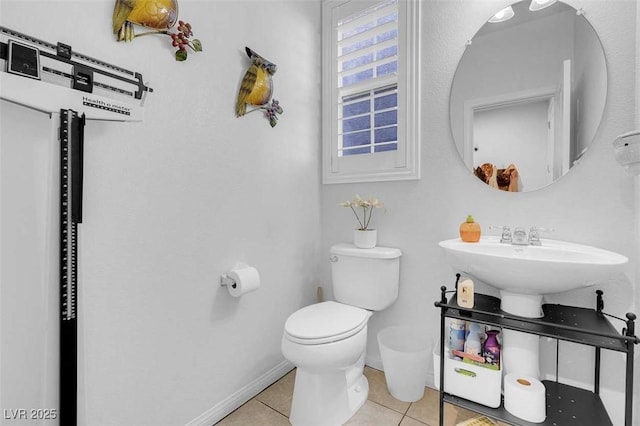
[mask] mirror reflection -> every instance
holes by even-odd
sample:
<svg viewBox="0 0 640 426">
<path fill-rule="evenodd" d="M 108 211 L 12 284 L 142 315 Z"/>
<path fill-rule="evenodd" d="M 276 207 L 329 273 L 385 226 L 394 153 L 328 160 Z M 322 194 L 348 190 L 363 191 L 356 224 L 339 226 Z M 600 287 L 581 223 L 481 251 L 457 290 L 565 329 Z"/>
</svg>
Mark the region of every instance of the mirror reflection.
<svg viewBox="0 0 640 426">
<path fill-rule="evenodd" d="M 495 188 L 511 192 L 536 190 L 554 182 L 576 165 L 593 139 L 600 123 L 606 99 L 607 74 L 604 52 L 598 36 L 582 12 L 564 3 L 552 0 L 526 0 L 514 4 L 491 17 L 468 43 L 455 74 L 450 99 L 450 120 L 455 143 L 467 167 L 480 179 Z"/>
</svg>

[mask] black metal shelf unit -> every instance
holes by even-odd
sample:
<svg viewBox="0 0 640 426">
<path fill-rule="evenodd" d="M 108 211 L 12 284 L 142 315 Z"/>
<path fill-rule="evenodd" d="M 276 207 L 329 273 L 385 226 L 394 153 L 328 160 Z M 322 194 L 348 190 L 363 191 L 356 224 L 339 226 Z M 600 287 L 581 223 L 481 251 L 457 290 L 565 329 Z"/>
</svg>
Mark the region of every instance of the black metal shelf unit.
<svg viewBox="0 0 640 426">
<path fill-rule="evenodd" d="M 600 357 L 601 348 L 626 353 L 625 422 L 625 426 L 632 426 L 633 371 L 634 345 L 640 341 L 635 335 L 635 313 L 626 313 L 626 320 L 614 317 L 604 312 L 603 291 L 597 290 L 596 309 L 583 308 L 553 304 L 543 304 L 544 317 L 540 318 L 526 318 L 506 313 L 500 309 L 500 298 L 476 293 L 474 297 L 474 307 L 467 309 L 459 306 L 455 295 L 447 301 L 447 293 L 456 293 L 443 286 L 441 290 L 441 299 L 434 304 L 441 309 L 440 370 L 440 399 L 439 404 L 440 426 L 444 424 L 444 402 L 449 403 L 477 412 L 494 419 L 514 425 L 530 426 L 537 425 L 596 425 L 600 426 L 612 424 L 599 395 Z M 530 423 L 514 416 L 504 409 L 504 405 L 494 409 L 444 392 L 445 318 L 455 318 L 591 346 L 595 347 L 595 371 L 593 392 L 553 381 L 542 381 L 546 389 L 547 417 L 544 423 Z M 615 318 L 626 323 L 621 333 L 616 330 L 607 317 Z"/>
</svg>

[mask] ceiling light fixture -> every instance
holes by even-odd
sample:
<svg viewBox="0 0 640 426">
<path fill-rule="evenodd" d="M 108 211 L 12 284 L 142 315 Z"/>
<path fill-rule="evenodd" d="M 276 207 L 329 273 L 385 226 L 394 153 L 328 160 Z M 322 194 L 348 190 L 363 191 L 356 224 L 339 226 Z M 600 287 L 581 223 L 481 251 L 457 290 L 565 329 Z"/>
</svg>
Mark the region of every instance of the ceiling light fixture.
<svg viewBox="0 0 640 426">
<path fill-rule="evenodd" d="M 487 21 L 490 23 L 498 23 L 506 21 L 510 19 L 514 16 L 514 12 L 511 6 L 509 6 L 497 12 L 493 17 L 492 17 Z"/>
<path fill-rule="evenodd" d="M 552 5 L 558 1 L 556 0 L 532 0 L 530 5 L 529 8 L 530 11 L 538 11 L 548 7 Z"/>
</svg>

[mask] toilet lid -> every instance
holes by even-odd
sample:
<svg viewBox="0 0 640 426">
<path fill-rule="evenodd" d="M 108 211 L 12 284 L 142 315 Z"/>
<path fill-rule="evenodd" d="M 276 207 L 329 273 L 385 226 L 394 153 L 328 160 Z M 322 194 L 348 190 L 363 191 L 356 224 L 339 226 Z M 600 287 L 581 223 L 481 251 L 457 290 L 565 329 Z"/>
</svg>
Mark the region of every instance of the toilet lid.
<svg viewBox="0 0 640 426">
<path fill-rule="evenodd" d="M 345 339 L 357 333 L 365 327 L 371 313 L 364 309 L 331 301 L 327 301 L 302 308 L 291 315 L 285 323 L 285 332 L 294 342 L 305 344 L 318 344 Z"/>
</svg>

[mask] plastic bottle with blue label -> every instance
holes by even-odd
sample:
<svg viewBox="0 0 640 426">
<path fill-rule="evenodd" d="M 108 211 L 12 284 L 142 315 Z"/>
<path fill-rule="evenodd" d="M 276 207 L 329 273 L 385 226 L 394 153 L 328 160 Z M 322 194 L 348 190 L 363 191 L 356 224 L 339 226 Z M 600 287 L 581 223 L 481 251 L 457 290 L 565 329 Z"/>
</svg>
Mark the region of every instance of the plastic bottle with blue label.
<svg viewBox="0 0 640 426">
<path fill-rule="evenodd" d="M 449 346 L 451 350 L 464 351 L 465 335 L 465 321 L 456 319 L 452 319 L 450 325 L 449 342 Z"/>
</svg>

